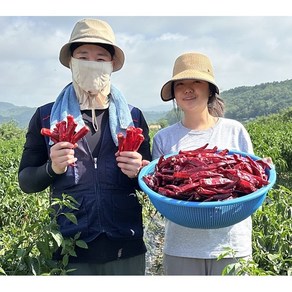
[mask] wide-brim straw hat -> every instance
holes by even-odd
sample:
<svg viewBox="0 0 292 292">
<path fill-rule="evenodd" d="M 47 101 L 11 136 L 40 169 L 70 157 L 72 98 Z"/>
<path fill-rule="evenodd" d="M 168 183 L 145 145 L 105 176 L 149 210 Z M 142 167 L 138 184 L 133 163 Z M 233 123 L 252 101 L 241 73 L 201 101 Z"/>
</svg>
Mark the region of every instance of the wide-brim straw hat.
<svg viewBox="0 0 292 292">
<path fill-rule="evenodd" d="M 212 84 L 216 87 L 216 93 L 220 94 L 219 93 L 219 89 L 215 81 L 213 67 L 209 58 L 205 55 L 200 53 L 192 52 L 183 54 L 176 59 L 173 69 L 173 74 L 172 79 L 164 84 L 161 90 L 161 97 L 163 101 L 168 101 L 174 98 L 172 90 L 172 84 L 174 81 L 186 79 L 193 79 L 206 81 Z"/>
<path fill-rule="evenodd" d="M 115 43 L 115 36 L 113 31 L 109 24 L 104 21 L 96 19 L 84 19 L 77 22 L 74 27 L 70 38 L 69 42 L 64 45 L 60 50 L 59 59 L 61 63 L 65 66 L 69 68 L 69 64 L 71 56 L 71 52 L 70 47 L 72 43 L 81 43 L 106 44 L 111 45 L 115 48 L 115 53 L 113 57 L 113 71 L 117 71 L 121 69 L 124 63 L 125 58 L 124 53 Z"/>
</svg>

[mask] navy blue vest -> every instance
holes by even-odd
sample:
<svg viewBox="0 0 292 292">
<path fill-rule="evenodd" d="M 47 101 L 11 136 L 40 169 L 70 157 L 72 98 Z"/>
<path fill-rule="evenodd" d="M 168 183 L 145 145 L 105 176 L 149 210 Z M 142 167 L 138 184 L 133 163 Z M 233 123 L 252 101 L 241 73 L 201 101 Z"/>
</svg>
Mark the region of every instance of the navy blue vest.
<svg viewBox="0 0 292 292">
<path fill-rule="evenodd" d="M 63 193 L 72 196 L 78 203 L 78 210 L 65 209 L 61 212 L 71 212 L 77 217 L 78 225 L 74 224 L 63 215 L 59 216 L 58 223 L 61 229 L 61 233 L 66 237 L 73 237 L 77 232 L 81 232 L 81 239 L 88 242 L 93 240 L 100 234 L 105 232 L 109 238 L 130 239 L 143 238 L 142 211 L 142 207 L 138 200 L 136 193 L 137 182 L 136 179 L 130 179 L 125 175 L 121 171 L 117 165 L 115 155 L 117 147 L 112 140 L 108 124 L 101 138 L 102 142 L 99 157 L 93 157 L 87 143 L 86 138 L 84 138 L 78 142 L 78 148 L 74 150 L 77 158 L 76 166 L 70 166 L 65 173 L 57 177 L 51 186 L 51 196 L 61 198 Z M 40 107 L 42 127 L 50 128 L 49 117 L 53 103 Z M 139 127 L 139 119 L 140 111 L 134 107 L 130 107 L 133 120 L 136 127 Z M 46 139 L 47 146 L 49 151 L 49 147 L 47 136 Z"/>
</svg>

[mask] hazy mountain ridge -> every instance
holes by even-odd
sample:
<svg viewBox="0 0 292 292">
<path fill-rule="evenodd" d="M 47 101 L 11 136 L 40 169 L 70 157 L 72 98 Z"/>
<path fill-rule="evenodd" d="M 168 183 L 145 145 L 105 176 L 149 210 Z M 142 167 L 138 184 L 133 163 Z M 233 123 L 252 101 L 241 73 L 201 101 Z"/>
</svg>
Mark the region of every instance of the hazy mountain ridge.
<svg viewBox="0 0 292 292">
<path fill-rule="evenodd" d="M 29 107 L 23 106 L 17 106 L 11 103 L 5 102 L 0 102 L 0 124 L 8 122 L 13 121 L 18 125 L 23 128 L 27 127 L 30 119 L 34 112 L 35 112 L 36 108 Z"/>
<path fill-rule="evenodd" d="M 277 82 L 263 83 L 258 85 L 252 86 L 248 86 L 239 87 L 226 91 L 222 92 L 221 96 L 225 102 L 226 106 L 226 117 L 233 118 L 242 121 L 253 119 L 259 116 L 264 116 L 279 112 L 281 110 L 292 106 L 292 80 L 284 80 L 286 81 Z"/>
<path fill-rule="evenodd" d="M 36 108 L 21 106 L 17 106 L 11 103 L 5 102 L 0 102 L 0 124 L 8 122 L 13 121 L 19 126 L 23 128 L 27 127 L 31 118 L 34 113 L 36 109 Z M 154 123 L 166 115 L 168 111 L 167 110 L 163 111 L 151 110 L 149 111 L 143 111 L 145 118 L 148 123 Z"/>
<path fill-rule="evenodd" d="M 279 112 L 281 110 L 292 106 L 292 80 L 284 80 L 286 81 L 265 83 L 253 86 L 243 86 L 221 92 L 221 96 L 226 104 L 226 117 L 236 119 L 240 121 L 244 121 L 252 119 L 259 116 L 267 115 Z M 21 106 L 17 106 L 8 102 L 0 102 L 0 124 L 14 120 L 20 127 L 27 127 L 31 116 L 35 113 L 36 108 Z M 169 104 L 164 107 L 155 107 L 142 110 L 148 123 L 151 124 L 163 119 L 172 108 Z"/>
</svg>

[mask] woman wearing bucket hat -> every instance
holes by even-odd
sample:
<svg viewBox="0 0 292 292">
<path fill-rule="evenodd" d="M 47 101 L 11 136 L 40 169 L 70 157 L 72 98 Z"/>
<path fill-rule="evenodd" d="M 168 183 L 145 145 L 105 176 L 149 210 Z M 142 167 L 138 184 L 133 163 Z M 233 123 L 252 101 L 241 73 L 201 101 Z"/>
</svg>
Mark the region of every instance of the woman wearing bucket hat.
<svg viewBox="0 0 292 292">
<path fill-rule="evenodd" d="M 253 154 L 253 148 L 250 136 L 242 124 L 235 120 L 223 118 L 224 104 L 219 95 L 219 89 L 214 77 L 213 68 L 210 60 L 206 55 L 196 52 L 184 53 L 177 58 L 174 65 L 172 78 L 162 86 L 161 97 L 163 101 L 174 100 L 178 107 L 182 112 L 182 117 L 180 121 L 157 132 L 153 139 L 152 157 L 155 159 L 161 156 L 181 150 L 188 150 L 195 149 L 208 144 L 208 149 L 216 146 L 220 149 L 236 150 Z M 229 227 L 216 229 L 196 229 L 184 227 L 167 220 L 165 226 L 164 265 L 164 272 L 168 275 L 221 275 L 224 268 L 229 264 L 235 263 L 240 258 L 249 258 L 252 253 L 252 223 L 250 217 L 237 224 Z M 236 258 L 226 257 L 217 261 L 218 256 L 226 252 L 225 247 L 232 248 L 236 253 Z"/>
<path fill-rule="evenodd" d="M 79 239 L 86 242 L 88 248 L 75 247 L 76 256 L 70 256 L 68 268 L 77 269 L 71 274 L 82 275 L 145 275 L 145 258 L 146 248 L 143 239 L 142 208 L 136 195 L 138 187 L 137 174 L 140 168 L 151 160 L 149 130 L 143 114 L 139 109 L 128 104 L 120 91 L 110 81 L 111 73 L 120 70 L 124 63 L 124 53 L 116 44 L 112 28 L 104 21 L 96 19 L 84 19 L 76 22 L 69 41 L 60 49 L 59 62 L 72 70 L 72 82 L 65 87 L 54 102 L 39 107 L 31 119 L 19 168 L 19 183 L 22 190 L 27 193 L 41 192 L 50 186 L 51 198 L 61 198 L 63 193 L 72 196 L 77 202 L 77 210 L 63 209 L 64 213 L 73 212 L 78 221 L 76 225 L 65 216 L 58 216 L 58 224 L 64 238 L 73 238 L 80 233 Z M 77 125 L 76 131 L 87 126 L 89 130 L 85 137 L 77 142 L 53 142 L 47 137 L 41 135 L 41 128 L 49 128 L 53 130 L 60 121 L 67 120 L 68 115 L 72 115 Z M 125 133 L 130 125 L 143 129 L 144 140 L 138 151 L 118 151 L 117 133 Z M 55 260 L 62 260 L 62 255 L 58 249 L 55 254 Z"/>
</svg>

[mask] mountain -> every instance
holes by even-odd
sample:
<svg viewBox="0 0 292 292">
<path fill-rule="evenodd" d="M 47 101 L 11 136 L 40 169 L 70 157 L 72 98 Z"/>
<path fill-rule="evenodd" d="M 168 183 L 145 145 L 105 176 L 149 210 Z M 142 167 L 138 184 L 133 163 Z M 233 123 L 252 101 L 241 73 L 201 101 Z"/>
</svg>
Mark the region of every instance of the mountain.
<svg viewBox="0 0 292 292">
<path fill-rule="evenodd" d="M 242 122 L 250 120 L 260 116 L 264 116 L 276 113 L 283 109 L 292 107 L 292 80 L 284 80 L 286 81 L 265 83 L 254 86 L 243 86 L 221 92 L 221 96 L 225 103 L 226 111 L 225 117 L 232 118 Z M 7 102 L 0 102 L 0 124 L 6 122 L 13 120 L 21 127 L 27 127 L 28 123 L 36 108 L 17 106 Z M 159 111 L 157 111 L 157 107 L 153 108 L 143 109 L 146 121 L 150 124 L 155 123 L 162 119 L 166 119 L 167 114 L 171 111 L 172 107 L 168 105 L 170 107 L 159 107 Z"/>
<path fill-rule="evenodd" d="M 158 121 L 166 116 L 169 111 L 144 111 L 143 109 L 143 114 L 148 124 L 154 124 Z"/>
<path fill-rule="evenodd" d="M 277 113 L 281 110 L 292 106 L 292 80 L 285 80 L 287 81 L 265 83 L 254 86 L 248 86 L 239 87 L 226 91 L 222 92 L 221 96 L 225 102 L 226 106 L 226 117 L 235 119 L 241 121 L 246 121 L 260 116 L 264 116 Z"/>
<path fill-rule="evenodd" d="M 161 104 L 145 108 L 141 108 L 142 111 L 145 112 L 167 112 L 171 110 L 172 110 L 173 106 L 173 103 L 171 102 L 168 102 Z"/>
<path fill-rule="evenodd" d="M 23 106 L 17 106 L 11 103 L 5 102 L 0 102 L 0 124 L 8 122 L 13 121 L 20 127 L 22 128 L 26 128 L 27 127 L 30 120 L 36 109 L 36 108 L 27 107 Z M 167 107 L 166 109 L 161 111 L 157 111 L 157 108 L 153 108 L 153 110 L 151 110 L 143 111 L 147 123 L 152 124 L 150 123 L 155 123 L 160 119 L 167 114 Z"/>
<path fill-rule="evenodd" d="M 0 102 L 0 124 L 12 121 L 16 122 L 17 125 L 24 128 L 27 127 L 28 124 L 31 117 L 34 113 L 36 109 L 36 108 L 27 107 L 23 106 L 16 106 L 13 104 L 6 102 Z"/>
</svg>

